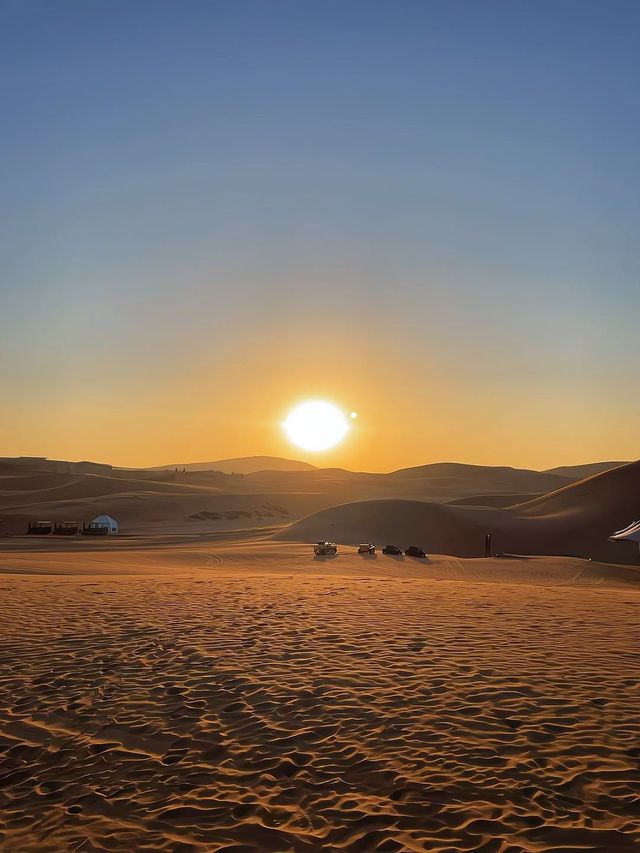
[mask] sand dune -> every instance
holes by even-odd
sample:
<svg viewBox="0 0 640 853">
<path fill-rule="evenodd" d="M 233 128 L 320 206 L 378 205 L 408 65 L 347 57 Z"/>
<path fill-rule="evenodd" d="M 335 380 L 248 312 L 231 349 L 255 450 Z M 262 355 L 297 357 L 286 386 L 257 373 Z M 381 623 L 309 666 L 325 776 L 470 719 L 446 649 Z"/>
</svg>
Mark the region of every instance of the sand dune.
<svg viewBox="0 0 640 853">
<path fill-rule="evenodd" d="M 275 534 L 275 538 L 285 541 L 316 541 L 322 538 L 353 545 L 359 542 L 372 542 L 381 546 L 389 543 L 398 544 L 403 548 L 410 544 L 427 545 L 430 552 L 449 553 L 461 556 L 477 556 L 483 546 L 485 532 L 491 528 L 494 517 L 499 517 L 499 511 L 495 509 L 456 507 L 419 501 L 384 500 L 355 502 L 322 510 Z"/>
<path fill-rule="evenodd" d="M 154 529 L 181 532 L 198 527 L 204 532 L 232 521 L 234 527 L 253 526 L 256 518 L 272 519 L 278 516 L 280 524 L 287 524 L 316 510 L 353 500 L 373 498 L 398 498 L 443 501 L 478 493 L 478 487 L 484 487 L 492 494 L 510 491 L 514 482 L 519 482 L 524 491 L 564 485 L 568 480 L 537 472 L 487 468 L 480 466 L 435 465 L 391 474 L 356 473 L 339 469 L 316 469 L 281 471 L 262 470 L 248 475 L 233 475 L 219 471 L 129 470 L 85 462 L 75 463 L 37 459 L 0 459 L 0 533 L 24 533 L 29 518 L 68 519 L 86 521 L 105 512 L 117 517 L 123 532 L 143 532 Z M 268 457 L 247 457 L 246 465 L 288 462 Z"/>
<path fill-rule="evenodd" d="M 269 851 L 478 851 L 635 851 L 639 846 L 638 770 L 640 666 L 628 642 L 640 628 L 635 570 L 567 559 L 471 560 L 435 556 L 429 561 L 344 555 L 317 561 L 305 545 L 190 537 L 126 537 L 113 542 L 4 540 L 0 548 L 0 849 L 5 853 L 58 853 L 62 851 Z"/>
<path fill-rule="evenodd" d="M 443 502 L 483 493 L 501 493 L 538 494 L 556 489 L 573 481 L 569 478 L 543 472 L 500 467 L 465 465 L 454 463 L 440 463 L 399 470 L 388 474 L 376 474 L 347 471 L 343 469 L 319 469 L 309 472 L 261 472 L 251 475 L 252 481 L 275 486 L 284 491 L 303 488 L 324 488 L 341 495 L 343 500 L 393 497 L 409 499 L 414 498 Z"/>
<path fill-rule="evenodd" d="M 484 553 L 484 535 L 491 531 L 494 550 L 530 554 L 567 554 L 613 562 L 636 564 L 640 562 L 640 556 L 634 543 L 608 542 L 611 532 L 624 526 L 638 516 L 640 504 L 640 461 L 608 471 L 529 502 L 508 509 L 436 504 L 418 501 L 363 501 L 325 509 L 275 535 L 285 540 L 310 541 L 327 538 L 340 542 L 355 544 L 359 541 L 420 545 L 428 551 L 465 556 L 477 556 Z"/>
<path fill-rule="evenodd" d="M 548 469 L 545 473 L 566 477 L 576 481 L 581 480 L 606 471 L 625 465 L 629 464 L 629 460 L 625 461 L 615 461 L 590 463 L 579 465 L 558 466 L 554 468 Z"/>
<path fill-rule="evenodd" d="M 303 470 L 312 470 L 316 467 L 306 462 L 271 456 L 250 456 L 204 462 L 180 463 L 153 467 L 145 470 L 152 471 L 173 470 L 177 468 L 181 471 L 183 468 L 190 472 L 197 471 L 221 471 L 229 474 L 234 473 L 246 474 L 268 470 L 288 471 Z"/>
<path fill-rule="evenodd" d="M 542 496 L 541 494 L 519 493 L 510 494 L 508 493 L 497 492 L 492 494 L 474 495 L 467 497 L 455 499 L 447 502 L 450 506 L 468 506 L 491 507 L 506 508 L 535 499 Z"/>
<path fill-rule="evenodd" d="M 86 473 L 83 464 L 59 471 L 59 463 L 37 462 L 15 467 L 13 460 L 6 465 L 0 464 L 0 532 L 16 534 L 25 532 L 28 519 L 32 518 L 89 520 L 104 511 L 118 518 L 123 532 L 171 529 L 174 533 L 195 528 L 207 530 L 218 527 L 251 527 L 261 520 L 268 524 L 276 523 L 285 524 L 330 502 L 321 494 L 290 494 L 272 493 L 258 485 L 224 473 L 206 472 L 187 473 L 134 471 L 104 468 L 98 473 Z"/>
<path fill-rule="evenodd" d="M 437 480 L 441 482 L 463 482 L 469 486 L 475 483 L 483 487 L 488 484 L 487 491 L 521 491 L 525 492 L 554 490 L 560 486 L 560 481 L 564 481 L 562 485 L 577 479 L 579 475 L 574 478 L 568 475 L 502 466 L 485 466 L 446 462 L 448 463 L 437 463 L 397 470 L 388 475 L 396 479 L 412 479 Z"/>
<path fill-rule="evenodd" d="M 601 467 L 596 463 L 592 466 L 574 466 L 575 474 L 560 474 L 502 467 L 467 465 L 456 463 L 439 463 L 405 469 L 386 474 L 347 471 L 343 469 L 317 469 L 313 471 L 287 472 L 271 471 L 254 473 L 246 479 L 284 491 L 312 490 L 323 489 L 336 495 L 348 496 L 355 499 L 395 497 L 401 499 L 418 499 L 439 502 L 457 502 L 481 496 L 485 499 L 524 501 L 558 490 L 579 480 L 581 470 Z M 601 463 L 607 471 L 617 463 Z"/>
<path fill-rule="evenodd" d="M 327 537 L 350 543 L 371 539 L 379 544 L 397 540 L 401 544 L 420 544 L 428 551 L 473 557 L 484 553 L 484 534 L 492 532 L 494 551 L 548 554 L 567 554 L 615 562 L 637 564 L 639 553 L 632 543 L 609 543 L 608 536 L 640 516 L 640 463 L 630 463 L 572 485 L 553 474 L 447 463 L 385 474 L 352 473 L 341 469 L 318 469 L 307 471 L 265 471 L 247 476 L 210 472 L 125 471 L 97 465 L 87 472 L 84 464 L 36 462 L 20 463 L 14 460 L 0 464 L 0 533 L 23 533 L 29 518 L 88 520 L 105 511 L 118 518 L 123 533 L 182 533 L 292 525 L 281 535 L 288 540 L 309 540 Z M 512 486 L 550 482 L 560 486 L 546 495 L 511 506 L 519 499 Z M 433 502 L 433 494 L 456 503 Z M 478 493 L 478 484 L 489 488 L 487 492 Z"/>
<path fill-rule="evenodd" d="M 634 515 L 640 503 L 640 461 L 636 461 L 590 477 L 542 496 L 519 506 L 519 512 L 539 516 L 578 511 L 592 517 L 617 516 L 621 513 Z"/>
<path fill-rule="evenodd" d="M 267 526 L 289 524 L 292 520 L 327 504 L 323 496 L 268 494 L 246 495 L 218 494 L 209 492 L 193 494 L 176 493 L 160 494 L 150 490 L 121 494 L 100 495 L 96 497 L 76 500 L 43 501 L 4 510 L 0 528 L 3 532 L 24 533 L 29 518 L 89 520 L 105 511 L 120 520 L 122 533 L 158 531 L 183 532 L 252 527 L 260 523 Z"/>
</svg>

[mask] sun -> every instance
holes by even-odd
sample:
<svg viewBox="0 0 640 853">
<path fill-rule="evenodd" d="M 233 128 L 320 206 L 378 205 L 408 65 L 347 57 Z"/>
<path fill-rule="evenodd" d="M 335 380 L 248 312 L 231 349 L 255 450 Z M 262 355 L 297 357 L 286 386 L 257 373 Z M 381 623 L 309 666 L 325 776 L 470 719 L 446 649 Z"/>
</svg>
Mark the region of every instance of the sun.
<svg viewBox="0 0 640 853">
<path fill-rule="evenodd" d="M 350 429 L 350 425 L 342 411 L 336 406 L 328 402 L 319 400 L 305 402 L 295 407 L 288 415 L 284 422 L 283 427 L 291 442 L 303 449 L 313 451 L 322 451 L 335 446 L 342 440 Z"/>
</svg>

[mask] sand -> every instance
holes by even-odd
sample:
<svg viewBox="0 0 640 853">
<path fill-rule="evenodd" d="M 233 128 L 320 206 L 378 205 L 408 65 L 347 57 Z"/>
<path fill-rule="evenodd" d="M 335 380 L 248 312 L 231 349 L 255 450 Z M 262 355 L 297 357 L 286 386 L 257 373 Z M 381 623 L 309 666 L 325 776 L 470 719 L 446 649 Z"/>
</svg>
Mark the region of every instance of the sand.
<svg viewBox="0 0 640 853">
<path fill-rule="evenodd" d="M 87 521 L 105 512 L 118 519 L 122 533 L 171 531 L 172 533 L 250 528 L 260 521 L 265 525 L 287 525 L 318 510 L 348 501 L 370 499 L 411 499 L 445 501 L 484 494 L 516 494 L 518 499 L 525 500 L 561 487 L 572 481 L 570 477 L 536 471 L 445 463 L 414 468 L 387 474 L 360 473 L 337 469 L 273 470 L 255 471 L 254 465 L 302 465 L 284 460 L 251 457 L 201 465 L 222 465 L 250 472 L 236 476 L 222 471 L 201 470 L 197 464 L 186 471 L 144 469 L 136 471 L 85 462 L 79 463 L 33 459 L 0 459 L 0 534 L 21 534 L 26 532 L 28 519 L 38 519 Z"/>
<path fill-rule="evenodd" d="M 129 471 L 88 463 L 0 460 L 0 536 L 25 533 L 29 519 L 88 521 L 105 512 L 116 518 L 123 534 L 153 533 L 203 535 L 218 532 L 280 529 L 284 540 L 309 541 L 327 537 L 351 545 L 367 540 L 421 545 L 427 551 L 474 558 L 483 554 L 486 532 L 493 534 L 493 551 L 553 555 L 561 554 L 640 566 L 640 553 L 634 543 L 609 541 L 609 535 L 637 520 L 640 504 L 640 461 L 616 467 L 575 483 L 553 473 L 448 463 L 420 466 L 386 474 L 357 473 L 336 469 L 265 471 L 235 476 L 219 472 Z"/>
<path fill-rule="evenodd" d="M 506 508 L 495 506 L 473 506 L 436 503 L 423 500 L 375 500 L 357 501 L 322 509 L 282 529 L 280 535 L 283 540 L 313 541 L 322 538 L 353 545 L 360 541 L 395 542 L 401 545 L 416 544 L 428 551 L 471 557 L 484 554 L 485 533 L 492 533 L 492 553 L 505 552 L 553 555 L 561 554 L 640 566 L 640 553 L 635 542 L 609 542 L 611 534 L 636 520 L 640 511 L 640 462 L 634 462 L 558 489 L 538 498 Z"/>
<path fill-rule="evenodd" d="M 236 538 L 173 536 L 86 542 L 9 540 L 0 549 L 0 851 L 325 851 L 633 851 L 640 845 L 640 656 L 635 643 L 640 625 L 640 586 L 635 569 L 564 558 L 472 560 L 433 556 L 427 561 L 341 554 L 337 559 L 315 560 L 307 545 Z"/>
</svg>

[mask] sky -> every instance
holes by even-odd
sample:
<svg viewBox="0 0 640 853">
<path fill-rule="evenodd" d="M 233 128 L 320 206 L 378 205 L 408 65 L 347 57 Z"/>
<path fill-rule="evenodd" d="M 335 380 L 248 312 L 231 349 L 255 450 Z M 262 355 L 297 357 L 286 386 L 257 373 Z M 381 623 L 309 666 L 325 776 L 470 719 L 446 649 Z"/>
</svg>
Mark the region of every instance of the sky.
<svg viewBox="0 0 640 853">
<path fill-rule="evenodd" d="M 35 455 L 145 466 L 259 454 L 281 455 L 360 470 L 385 470 L 442 460 L 539 468 L 640 455 L 640 397 L 636 385 L 640 356 L 640 59 L 637 49 L 640 7 L 635 1 L 547 0 L 313 0 L 171 0 L 0 0 L 0 455 Z M 289 444 L 280 425 L 295 402 L 319 397 L 360 414 L 343 444 L 322 454 L 302 452 Z"/>
</svg>

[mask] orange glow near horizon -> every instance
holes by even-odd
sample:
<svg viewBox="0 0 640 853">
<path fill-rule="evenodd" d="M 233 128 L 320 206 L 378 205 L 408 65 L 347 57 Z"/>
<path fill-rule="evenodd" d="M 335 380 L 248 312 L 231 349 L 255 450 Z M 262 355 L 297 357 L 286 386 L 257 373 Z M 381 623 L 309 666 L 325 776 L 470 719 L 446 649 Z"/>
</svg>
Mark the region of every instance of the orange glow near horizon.
<svg viewBox="0 0 640 853">
<path fill-rule="evenodd" d="M 310 335 L 307 317 L 296 321 L 238 335 L 232 340 L 211 342 L 185 339 L 184 350 L 167 352 L 163 359 L 145 360 L 141 341 L 141 357 L 111 361 L 110 370 L 100 371 L 96 353 L 74 367 L 72 383 L 43 382 L 40 372 L 32 382 L 22 373 L 9 377 L 5 399 L 17 401 L 4 409 L 0 425 L 0 452 L 5 456 L 40 455 L 55 459 L 87 459 L 131 468 L 258 455 L 294 458 L 322 467 L 339 467 L 362 471 L 384 471 L 441 461 L 543 469 L 558 465 L 637 458 L 638 406 L 622 380 L 606 376 L 606 388 L 594 380 L 578 394 L 568 394 L 563 375 L 534 378 L 525 383 L 485 378 L 499 369 L 483 354 L 457 362 L 443 358 L 439 345 L 427 336 L 393 336 L 382 339 L 367 328 L 353 327 L 348 318 L 334 318 L 331 338 Z M 298 401 L 330 400 L 346 415 L 355 410 L 359 415 L 347 437 L 332 448 L 316 452 L 293 447 L 282 427 L 283 418 Z"/>
</svg>

